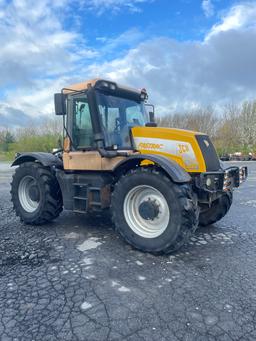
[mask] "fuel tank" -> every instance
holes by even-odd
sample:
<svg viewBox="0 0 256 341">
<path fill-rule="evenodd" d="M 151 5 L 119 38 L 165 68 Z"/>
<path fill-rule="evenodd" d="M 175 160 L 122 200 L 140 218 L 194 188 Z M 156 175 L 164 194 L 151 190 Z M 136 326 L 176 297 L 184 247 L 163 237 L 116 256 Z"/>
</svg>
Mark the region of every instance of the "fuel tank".
<svg viewBox="0 0 256 341">
<path fill-rule="evenodd" d="M 218 171 L 220 167 L 219 159 L 215 149 L 211 141 L 207 135 L 202 133 L 188 130 L 160 127 L 133 127 L 132 131 L 135 147 L 140 153 L 144 154 L 146 153 L 162 155 L 175 161 L 188 172 L 193 173 L 199 173 L 209 171 Z"/>
</svg>

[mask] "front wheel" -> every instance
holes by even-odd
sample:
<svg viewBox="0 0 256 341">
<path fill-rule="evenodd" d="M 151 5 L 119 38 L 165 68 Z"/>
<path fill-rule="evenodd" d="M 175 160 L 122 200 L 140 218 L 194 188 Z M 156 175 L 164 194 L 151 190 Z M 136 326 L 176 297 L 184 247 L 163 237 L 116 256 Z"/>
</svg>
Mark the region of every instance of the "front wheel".
<svg viewBox="0 0 256 341">
<path fill-rule="evenodd" d="M 202 226 L 206 226 L 211 225 L 222 219 L 228 212 L 231 206 L 233 198 L 233 196 L 232 192 L 229 192 L 225 193 L 218 199 L 213 202 L 211 207 L 206 208 L 202 208 L 202 211 L 200 212 L 199 219 L 199 224 Z"/>
<path fill-rule="evenodd" d="M 135 169 L 122 176 L 115 186 L 112 198 L 112 210 L 113 220 L 117 230 L 123 237 L 128 242 L 135 247 L 143 251 L 158 253 L 169 253 L 179 249 L 186 242 L 197 227 L 198 223 L 198 211 L 197 202 L 193 195 L 190 184 L 175 184 L 162 172 L 154 168 L 141 168 Z"/>
<path fill-rule="evenodd" d="M 62 197 L 59 185 L 56 178 L 49 168 L 45 167 L 41 164 L 36 162 L 25 162 L 15 169 L 11 186 L 11 193 L 14 210 L 23 222 L 29 224 L 42 224 L 50 221 L 56 218 L 62 210 Z"/>
</svg>

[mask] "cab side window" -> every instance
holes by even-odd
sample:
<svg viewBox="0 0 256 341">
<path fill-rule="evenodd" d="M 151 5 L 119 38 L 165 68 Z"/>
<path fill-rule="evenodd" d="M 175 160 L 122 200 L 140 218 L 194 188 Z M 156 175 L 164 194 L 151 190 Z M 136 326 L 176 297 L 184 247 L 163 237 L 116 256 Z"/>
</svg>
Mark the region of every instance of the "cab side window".
<svg viewBox="0 0 256 341">
<path fill-rule="evenodd" d="M 137 106 L 133 106 L 127 107 L 126 112 L 126 119 L 128 124 L 136 125 L 139 126 L 143 126 L 145 121 L 145 118 L 141 109 L 139 105 L 135 105 Z"/>
<path fill-rule="evenodd" d="M 88 97 L 84 96 L 80 98 L 74 98 L 73 101 L 73 136 L 75 147 L 80 149 L 83 148 L 89 148 L 94 147 L 94 141 L 92 125 L 89 107 L 87 98 Z"/>
</svg>

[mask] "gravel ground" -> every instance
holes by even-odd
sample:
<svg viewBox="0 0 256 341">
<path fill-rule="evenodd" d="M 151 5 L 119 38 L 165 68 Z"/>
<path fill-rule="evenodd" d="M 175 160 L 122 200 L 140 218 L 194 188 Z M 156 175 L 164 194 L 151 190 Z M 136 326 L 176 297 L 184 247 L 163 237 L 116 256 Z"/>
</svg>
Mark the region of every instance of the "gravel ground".
<svg viewBox="0 0 256 341">
<path fill-rule="evenodd" d="M 8 164 L 0 163 L 0 231 L 1 235 L 0 252 L 0 340 L 37 340 L 101 340 L 166 340 L 173 341 L 193 340 L 197 341 L 214 340 L 256 340 L 256 293 L 255 289 L 256 275 L 256 197 L 255 193 L 256 179 L 256 162 L 249 162 L 250 179 L 235 193 L 234 203 L 228 215 L 220 222 L 213 226 L 199 229 L 189 244 L 177 253 L 170 256 L 155 256 L 134 250 L 117 236 L 110 221 L 97 217 L 91 218 L 81 215 L 65 212 L 53 223 L 43 226 L 26 226 L 19 221 L 13 213 L 9 195 L 11 172 Z"/>
</svg>

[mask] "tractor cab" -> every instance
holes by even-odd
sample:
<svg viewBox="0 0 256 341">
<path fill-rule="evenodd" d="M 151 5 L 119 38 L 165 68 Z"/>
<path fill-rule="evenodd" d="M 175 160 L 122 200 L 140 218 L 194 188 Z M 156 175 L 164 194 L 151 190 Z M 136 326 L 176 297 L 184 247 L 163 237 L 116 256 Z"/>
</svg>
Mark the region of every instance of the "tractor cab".
<svg viewBox="0 0 256 341">
<path fill-rule="evenodd" d="M 113 82 L 98 79 L 78 84 L 62 89 L 61 93 L 55 95 L 55 109 L 57 115 L 66 115 L 66 124 L 67 134 L 70 144 L 70 150 L 89 150 L 102 149 L 115 151 L 122 150 L 131 150 L 133 147 L 130 132 L 132 127 L 139 126 L 144 126 L 149 123 L 149 115 L 146 110 L 145 102 L 147 95 L 144 89 L 140 91 L 133 89 L 120 86 Z"/>
</svg>

